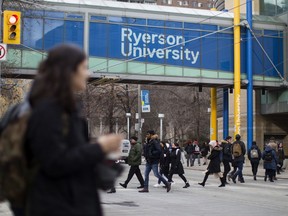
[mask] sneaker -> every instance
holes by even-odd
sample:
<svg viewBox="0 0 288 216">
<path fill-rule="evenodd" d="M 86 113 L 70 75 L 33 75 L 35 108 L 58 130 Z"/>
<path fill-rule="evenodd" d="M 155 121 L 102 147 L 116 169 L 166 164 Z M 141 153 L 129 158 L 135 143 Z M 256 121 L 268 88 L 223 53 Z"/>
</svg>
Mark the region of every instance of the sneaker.
<svg viewBox="0 0 288 216">
<path fill-rule="evenodd" d="M 110 194 L 115 193 L 116 193 L 116 189 L 114 188 L 112 189 L 106 193 Z"/>
<path fill-rule="evenodd" d="M 234 184 L 236 184 L 236 177 L 233 177 L 231 178 Z"/>
<path fill-rule="evenodd" d="M 149 193 L 149 190 L 144 188 L 145 189 L 143 189 L 137 192 L 142 193 Z"/>
<path fill-rule="evenodd" d="M 127 187 L 127 185 L 122 183 L 119 183 L 119 185 L 126 189 Z"/>
<path fill-rule="evenodd" d="M 206 162 L 204 162 L 203 165 L 206 165 Z"/>
<path fill-rule="evenodd" d="M 201 182 L 203 183 L 198 183 L 198 185 L 202 185 L 200 186 L 205 187 L 205 183 Z"/>
<path fill-rule="evenodd" d="M 161 184 L 155 184 L 156 185 L 152 186 L 156 188 L 161 187 Z"/>
<path fill-rule="evenodd" d="M 187 182 L 183 188 L 187 188 L 190 187 L 190 184 Z"/>
<path fill-rule="evenodd" d="M 168 182 L 166 186 L 167 186 L 166 191 L 167 189 L 167 193 L 170 192 L 171 188 L 171 183 Z"/>
</svg>

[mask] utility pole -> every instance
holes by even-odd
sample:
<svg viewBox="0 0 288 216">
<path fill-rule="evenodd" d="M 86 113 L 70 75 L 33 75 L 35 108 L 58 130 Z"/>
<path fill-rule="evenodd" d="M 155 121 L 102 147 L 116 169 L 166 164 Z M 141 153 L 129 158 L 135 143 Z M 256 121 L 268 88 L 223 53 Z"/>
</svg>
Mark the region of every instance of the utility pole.
<svg viewBox="0 0 288 216">
<path fill-rule="evenodd" d="M 138 126 L 139 124 L 138 133 L 138 142 L 141 142 L 142 144 L 142 115 L 141 117 L 142 109 L 141 93 L 141 86 L 139 83 L 138 88 Z"/>
</svg>

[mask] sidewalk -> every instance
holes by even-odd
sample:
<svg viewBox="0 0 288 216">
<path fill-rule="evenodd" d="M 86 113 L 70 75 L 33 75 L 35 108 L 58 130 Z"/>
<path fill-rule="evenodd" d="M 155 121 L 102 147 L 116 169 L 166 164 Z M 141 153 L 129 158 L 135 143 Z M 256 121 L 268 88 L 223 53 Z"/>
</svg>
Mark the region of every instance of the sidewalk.
<svg viewBox="0 0 288 216">
<path fill-rule="evenodd" d="M 184 166 L 185 170 L 190 170 L 205 171 L 207 167 L 207 165 L 203 165 L 199 166 L 198 164 L 193 166 L 194 167 L 187 167 L 186 164 L 182 166 Z M 251 165 L 246 163 L 245 165 L 244 163 L 243 174 L 245 176 L 253 176 L 252 171 Z M 263 168 L 263 164 L 260 164 L 258 169 L 258 173 L 257 176 L 259 177 L 263 177 L 264 179 L 265 171 Z M 286 169 L 285 172 L 281 172 L 281 174 L 280 175 L 276 175 L 278 179 L 288 179 L 288 172 Z M 224 168 L 225 167 L 221 166 L 221 170 L 223 173 Z"/>
</svg>

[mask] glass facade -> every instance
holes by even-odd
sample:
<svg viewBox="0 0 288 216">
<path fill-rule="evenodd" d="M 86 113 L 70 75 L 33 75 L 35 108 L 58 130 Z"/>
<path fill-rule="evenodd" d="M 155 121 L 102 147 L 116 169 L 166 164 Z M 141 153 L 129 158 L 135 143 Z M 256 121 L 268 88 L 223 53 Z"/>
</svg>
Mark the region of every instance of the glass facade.
<svg viewBox="0 0 288 216">
<path fill-rule="evenodd" d="M 287 12 L 288 12 L 288 0 L 260 0 L 260 14 L 262 15 L 273 16 Z"/>
<path fill-rule="evenodd" d="M 232 28 L 221 32 L 213 33 L 224 28 L 224 26 L 175 21 L 112 16 L 90 15 L 89 17 L 89 62 L 91 71 L 101 71 L 117 73 L 157 75 L 214 78 L 232 79 L 234 66 L 233 59 L 233 53 L 234 41 Z M 80 14 L 51 11 L 26 11 L 23 17 L 23 40 L 24 47 L 9 51 L 10 59 L 21 58 L 16 64 L 23 68 L 35 68 L 44 57 L 47 50 L 58 44 L 67 42 L 76 44 L 84 48 L 84 15 Z M 279 71 L 283 75 L 283 32 L 260 29 L 254 29 L 257 37 Z M 253 61 L 254 80 L 264 80 L 274 81 L 279 79 L 279 75 L 270 63 L 254 38 Z M 242 78 L 245 78 L 246 70 L 246 32 L 243 28 L 241 35 L 241 66 Z M 42 55 L 37 50 L 42 51 Z"/>
</svg>

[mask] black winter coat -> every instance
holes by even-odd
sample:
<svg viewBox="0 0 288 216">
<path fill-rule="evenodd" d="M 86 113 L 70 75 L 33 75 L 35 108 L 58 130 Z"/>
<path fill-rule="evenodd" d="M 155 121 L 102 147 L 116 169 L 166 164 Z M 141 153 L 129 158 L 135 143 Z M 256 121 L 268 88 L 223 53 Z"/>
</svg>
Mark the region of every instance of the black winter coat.
<svg viewBox="0 0 288 216">
<path fill-rule="evenodd" d="M 180 174 L 178 175 L 184 174 L 184 170 L 181 160 L 181 150 L 176 148 L 173 148 L 170 156 L 171 160 L 171 173 L 176 174 Z"/>
<path fill-rule="evenodd" d="M 28 192 L 27 207 L 30 216 L 41 216 L 64 215 L 77 216 L 81 215 L 90 216 L 101 216 L 102 214 L 96 183 L 97 177 L 95 171 L 95 165 L 104 159 L 104 154 L 99 145 L 93 144 L 88 144 L 85 133 L 84 120 L 80 117 L 78 112 L 72 113 L 66 121 L 63 121 L 63 109 L 54 101 L 46 99 L 38 103 L 34 108 L 28 126 L 26 147 L 29 161 L 36 161 L 39 169 Z"/>
<path fill-rule="evenodd" d="M 221 164 L 220 156 L 222 149 L 221 147 L 217 146 L 215 146 L 212 150 L 210 156 L 207 158 L 211 161 L 210 162 L 207 169 L 210 173 L 210 174 L 217 173 L 221 172 L 220 164 Z"/>
<path fill-rule="evenodd" d="M 145 144 L 144 149 L 144 156 L 147 162 L 147 163 L 152 164 L 158 163 L 160 162 L 161 150 L 160 141 L 159 143 L 158 137 L 157 135 L 153 135 L 151 139 Z"/>
<path fill-rule="evenodd" d="M 228 162 L 232 162 L 232 144 L 226 141 L 222 141 L 221 144 L 221 146 L 223 150 L 222 153 L 223 151 L 223 161 Z"/>
<path fill-rule="evenodd" d="M 165 146 L 161 149 L 162 151 L 160 157 L 160 168 L 169 167 L 171 161 L 170 157 L 170 153 L 169 149 Z"/>
<path fill-rule="evenodd" d="M 185 150 L 187 153 L 188 154 L 192 154 L 194 150 L 194 146 L 192 144 L 188 144 L 185 148 Z"/>
<path fill-rule="evenodd" d="M 203 144 L 201 148 L 201 153 L 203 157 L 206 157 L 210 151 L 210 147 L 207 143 L 207 145 Z"/>
</svg>

